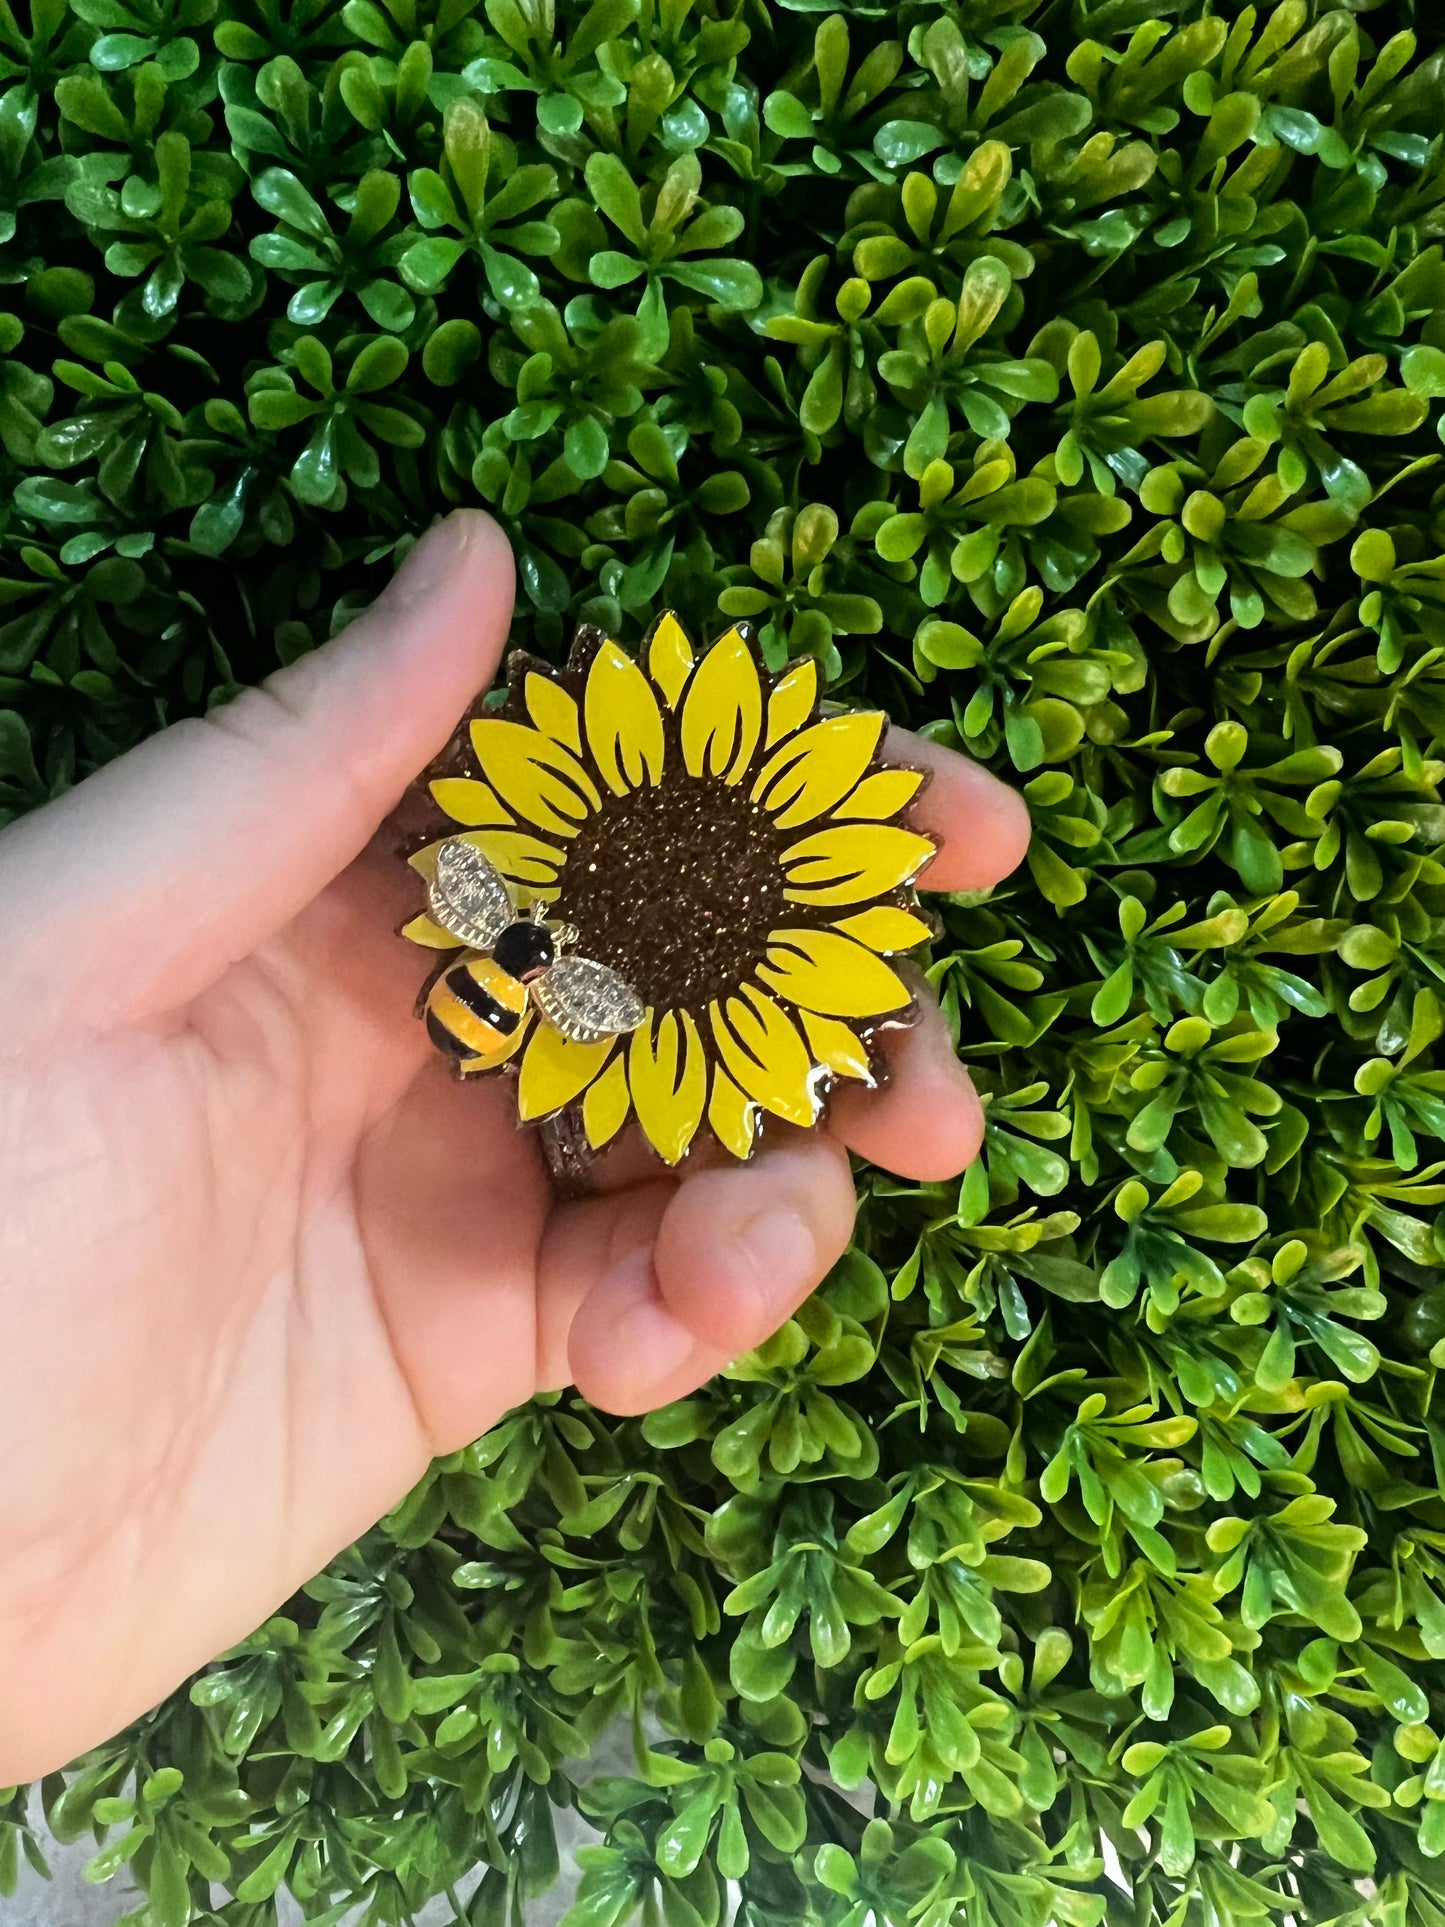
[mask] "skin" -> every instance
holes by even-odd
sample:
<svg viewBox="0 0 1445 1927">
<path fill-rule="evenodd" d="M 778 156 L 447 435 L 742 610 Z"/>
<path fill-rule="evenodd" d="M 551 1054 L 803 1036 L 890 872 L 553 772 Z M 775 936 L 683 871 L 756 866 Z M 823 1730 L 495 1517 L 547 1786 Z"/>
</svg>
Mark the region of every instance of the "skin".
<svg viewBox="0 0 1445 1927">
<path fill-rule="evenodd" d="M 753 1163 L 665 1174 L 633 1144 L 607 1159 L 598 1196 L 558 1205 L 505 1083 L 458 1086 L 412 1015 L 419 955 L 391 932 L 414 908 L 414 886 L 377 831 L 499 662 L 512 606 L 512 563 L 502 534 L 484 515 L 459 512 L 420 542 L 378 604 L 339 638 L 207 718 L 179 723 L 0 835 L 0 993 L 0 1451 L 0 1786 L 38 1778 L 119 1729 L 257 1624 L 406 1493 L 434 1455 L 459 1448 L 536 1391 L 572 1384 L 606 1410 L 637 1413 L 687 1393 L 779 1326 L 847 1246 L 855 1208 L 847 1151 L 917 1180 L 950 1177 L 977 1153 L 982 1111 L 935 1008 L 895 1042 L 888 1088 L 839 1096 L 826 1131 L 774 1135 Z M 895 731 L 894 752 L 935 772 L 915 816 L 942 844 L 924 882 L 944 891 L 991 886 L 1023 858 L 1029 825 L 1020 799 L 967 761 Z"/>
</svg>

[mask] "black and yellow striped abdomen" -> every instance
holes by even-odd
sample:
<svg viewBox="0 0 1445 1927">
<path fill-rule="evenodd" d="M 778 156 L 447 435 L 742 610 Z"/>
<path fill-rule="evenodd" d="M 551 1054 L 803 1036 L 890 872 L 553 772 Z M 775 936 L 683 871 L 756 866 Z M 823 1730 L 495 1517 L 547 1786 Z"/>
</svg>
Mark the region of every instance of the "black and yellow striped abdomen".
<svg viewBox="0 0 1445 1927">
<path fill-rule="evenodd" d="M 450 1056 L 464 1061 L 468 1070 L 486 1068 L 505 1059 L 517 1045 L 529 997 L 525 985 L 492 958 L 482 957 L 451 966 L 434 984 L 426 1002 L 426 1025 L 433 1042 Z"/>
</svg>

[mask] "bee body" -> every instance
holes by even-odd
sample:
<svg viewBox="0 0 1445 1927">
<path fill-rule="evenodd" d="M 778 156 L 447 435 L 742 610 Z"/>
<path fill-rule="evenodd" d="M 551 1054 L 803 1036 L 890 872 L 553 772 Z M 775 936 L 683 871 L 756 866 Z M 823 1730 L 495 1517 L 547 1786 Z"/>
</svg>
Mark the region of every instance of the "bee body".
<svg viewBox="0 0 1445 1927">
<path fill-rule="evenodd" d="M 554 954 L 553 938 L 544 924 L 517 919 L 498 935 L 490 956 L 475 957 L 448 968 L 431 988 L 426 1005 L 427 1028 L 433 1042 L 447 1054 L 466 1061 L 468 1070 L 488 1068 L 504 1059 L 516 1046 L 529 1001 L 528 982 L 551 964 Z"/>
<path fill-rule="evenodd" d="M 480 852 L 460 838 L 443 845 L 429 892 L 429 911 L 440 925 L 475 953 L 444 968 L 425 994 L 423 1010 L 430 1039 L 466 1073 L 493 1068 L 508 1059 L 520 1045 L 532 1008 L 570 1039 L 584 1043 L 624 1034 L 643 1022 L 644 1006 L 633 990 L 605 966 L 580 956 L 557 958 L 558 945 L 576 939 L 568 926 L 551 927 L 536 913 L 519 917 L 506 884 Z"/>
</svg>

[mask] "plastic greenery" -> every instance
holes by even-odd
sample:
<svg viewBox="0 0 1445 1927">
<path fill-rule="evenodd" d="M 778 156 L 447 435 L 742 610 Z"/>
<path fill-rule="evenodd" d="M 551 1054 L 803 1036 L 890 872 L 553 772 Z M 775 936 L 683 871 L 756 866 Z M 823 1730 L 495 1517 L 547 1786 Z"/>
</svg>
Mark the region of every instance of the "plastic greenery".
<svg viewBox="0 0 1445 1927">
<path fill-rule="evenodd" d="M 840 701 L 878 702 L 1022 783 L 1037 827 L 1027 871 L 987 901 L 950 901 L 930 973 L 989 1102 L 987 1155 L 960 1184 L 919 1188 L 863 1172 L 858 1247 L 793 1323 L 696 1398 L 639 1423 L 544 1399 L 436 1469 L 397 1511 L 233 1655 L 43 1790 L 53 1828 L 102 1840 L 96 1878 L 130 1868 L 154 1927 L 270 1927 L 287 1893 L 310 1920 L 387 1927 L 447 1891 L 473 1927 L 501 1927 L 555 1876 L 554 1809 L 580 1800 L 599 1826 L 569 1927 L 952 1927 L 1440 1926 L 1445 1920 L 1445 1412 L 1434 1385 L 1444 1355 L 1445 477 L 1445 162 L 1439 8 L 1302 0 L 244 0 L 39 0 L 0 15 L 1 807 L 21 812 L 153 729 L 312 647 L 368 601 L 408 542 L 450 503 L 488 503 L 518 548 L 521 643 L 556 661 L 579 619 L 633 644 L 666 606 L 701 637 L 752 618 L 773 671 L 811 656 Z M 619 1714 L 637 1721 L 635 1772 L 580 1787 L 570 1762 Z M 34 1847 L 20 1793 L 0 1802 L 0 1886 Z"/>
</svg>

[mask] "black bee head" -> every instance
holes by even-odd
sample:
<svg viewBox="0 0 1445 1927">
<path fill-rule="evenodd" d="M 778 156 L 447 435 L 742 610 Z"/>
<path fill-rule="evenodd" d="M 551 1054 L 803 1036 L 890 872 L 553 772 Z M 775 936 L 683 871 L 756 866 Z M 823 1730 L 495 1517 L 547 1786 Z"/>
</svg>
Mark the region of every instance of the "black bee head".
<svg viewBox="0 0 1445 1927">
<path fill-rule="evenodd" d="M 512 976 L 524 982 L 549 968 L 554 960 L 555 946 L 552 934 L 544 924 L 528 920 L 515 920 L 504 930 L 493 948 L 493 958 L 498 965 Z"/>
</svg>

